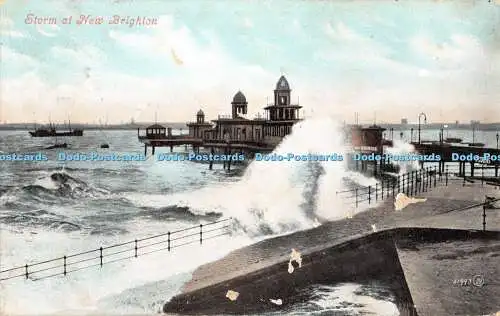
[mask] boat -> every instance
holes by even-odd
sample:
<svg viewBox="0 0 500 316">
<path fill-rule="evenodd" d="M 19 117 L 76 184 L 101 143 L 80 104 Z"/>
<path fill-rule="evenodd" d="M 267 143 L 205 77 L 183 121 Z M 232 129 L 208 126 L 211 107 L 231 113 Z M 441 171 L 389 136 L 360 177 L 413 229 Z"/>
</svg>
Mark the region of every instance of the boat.
<svg viewBox="0 0 500 316">
<path fill-rule="evenodd" d="M 29 131 L 29 134 L 33 137 L 55 137 L 59 136 L 64 137 L 79 136 L 83 136 L 83 129 L 72 129 L 70 125 L 68 131 L 57 131 L 55 126 L 51 123 L 50 123 L 48 128 L 36 128 L 35 131 Z"/>
<path fill-rule="evenodd" d="M 486 145 L 483 143 L 469 143 L 468 146 L 475 147 L 483 147 Z"/>
<path fill-rule="evenodd" d="M 458 138 L 446 138 L 444 141 L 444 142 L 449 143 L 461 143 L 462 141 L 462 139 Z"/>
<path fill-rule="evenodd" d="M 109 148 L 109 144 L 101 144 L 100 148 Z"/>
<path fill-rule="evenodd" d="M 30 131 L 29 134 L 33 137 L 53 137 L 62 136 L 60 137 L 69 136 L 83 136 L 83 130 L 81 129 L 73 129 L 68 131 L 60 132 L 59 132 L 53 127 L 49 128 L 41 128 L 37 129 L 34 131 Z"/>
<path fill-rule="evenodd" d="M 55 144 L 45 148 L 46 149 L 64 148 L 67 148 L 68 146 L 68 144 L 66 143 L 57 143 Z"/>
</svg>

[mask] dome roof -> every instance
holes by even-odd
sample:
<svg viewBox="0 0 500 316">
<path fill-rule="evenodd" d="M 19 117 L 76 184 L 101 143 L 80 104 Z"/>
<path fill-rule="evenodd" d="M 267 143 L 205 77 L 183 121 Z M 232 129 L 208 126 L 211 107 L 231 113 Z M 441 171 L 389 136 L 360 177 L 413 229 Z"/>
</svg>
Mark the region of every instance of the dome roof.
<svg viewBox="0 0 500 316">
<path fill-rule="evenodd" d="M 197 116 L 204 116 L 204 112 L 200 109 L 197 113 Z"/>
<path fill-rule="evenodd" d="M 233 98 L 233 103 L 247 103 L 246 98 L 242 92 L 240 91 L 238 91 Z"/>
<path fill-rule="evenodd" d="M 286 78 L 282 75 L 279 79 L 276 85 L 276 90 L 290 90 L 289 84 Z"/>
</svg>

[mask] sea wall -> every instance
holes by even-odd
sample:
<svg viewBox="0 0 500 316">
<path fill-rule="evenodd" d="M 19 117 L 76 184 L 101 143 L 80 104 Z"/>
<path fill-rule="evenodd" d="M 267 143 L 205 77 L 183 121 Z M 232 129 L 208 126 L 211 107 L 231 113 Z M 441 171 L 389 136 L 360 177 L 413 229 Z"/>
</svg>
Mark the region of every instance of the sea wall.
<svg viewBox="0 0 500 316">
<path fill-rule="evenodd" d="M 415 303 L 404 274 L 418 275 L 418 271 L 404 271 L 399 258 L 398 249 L 415 249 L 418 245 L 448 241 L 499 240 L 500 232 L 487 232 L 463 230 L 423 228 L 396 228 L 358 237 L 311 253 L 302 257 L 302 267 L 298 268 L 292 273 L 288 273 L 288 260 L 277 264 L 242 275 L 232 279 L 178 295 L 164 305 L 164 313 L 217 315 L 224 314 L 254 314 L 275 311 L 285 312 L 293 309 L 293 305 L 302 299 L 298 295 L 298 290 L 313 284 L 333 284 L 345 282 L 365 283 L 375 281 L 387 284 L 392 290 L 402 315 L 416 315 Z M 229 300 L 226 296 L 228 289 L 240 293 L 235 301 Z M 283 304 L 279 306 L 271 303 L 269 299 L 283 299 Z M 221 270 L 214 266 L 214 271 Z M 412 269 L 419 269 L 413 265 Z M 434 298 L 440 300 L 439 295 Z M 451 313 L 457 315 L 461 313 Z"/>
</svg>

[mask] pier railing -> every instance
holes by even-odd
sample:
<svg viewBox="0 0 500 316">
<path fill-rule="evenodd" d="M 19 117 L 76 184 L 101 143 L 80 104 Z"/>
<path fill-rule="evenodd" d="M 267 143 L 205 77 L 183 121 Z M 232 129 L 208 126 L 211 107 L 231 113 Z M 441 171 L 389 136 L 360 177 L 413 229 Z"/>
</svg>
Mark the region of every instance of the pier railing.
<svg viewBox="0 0 500 316">
<path fill-rule="evenodd" d="M 482 170 L 481 175 L 478 175 L 478 170 L 473 171 L 472 169 L 464 170 L 457 165 L 444 167 L 444 171 L 439 171 L 439 166 L 431 166 L 412 171 L 387 179 L 383 179 L 374 185 L 364 186 L 342 191 L 338 191 L 335 193 L 345 199 L 349 200 L 357 207 L 366 202 L 370 204 L 389 198 L 393 198 L 399 193 L 403 193 L 409 196 L 414 196 L 420 193 L 428 191 L 440 184 L 447 185 L 452 182 L 461 182 L 463 186 L 470 184 L 477 184 L 494 186 L 500 189 L 500 178 L 491 176 L 484 175 L 484 170 L 491 169 L 487 167 L 477 168 Z"/>
<path fill-rule="evenodd" d="M 43 261 L 27 263 L 23 265 L 7 269 L 0 270 L 0 281 L 3 281 L 16 278 L 23 278 L 33 280 L 39 280 L 57 276 L 65 276 L 70 273 L 94 267 L 101 267 L 108 264 L 140 257 L 149 254 L 162 251 L 170 252 L 177 248 L 193 244 L 201 245 L 205 242 L 221 236 L 230 234 L 229 228 L 233 218 L 228 218 L 221 220 L 164 233 L 113 245 L 100 247 L 95 249 L 78 253 L 65 255 L 55 258 Z"/>
<path fill-rule="evenodd" d="M 378 202 L 388 198 L 392 199 L 399 193 L 403 193 L 409 196 L 413 196 L 422 192 L 426 192 L 437 186 L 437 183 L 445 181 L 446 186 L 449 180 L 448 173 L 439 173 L 437 165 L 434 167 L 427 167 L 417 170 L 408 172 L 391 178 L 383 179 L 379 182 L 373 185 L 359 187 L 342 191 L 338 191 L 335 193 L 343 198 L 349 200 L 357 207 L 366 202 L 369 204 Z"/>
</svg>

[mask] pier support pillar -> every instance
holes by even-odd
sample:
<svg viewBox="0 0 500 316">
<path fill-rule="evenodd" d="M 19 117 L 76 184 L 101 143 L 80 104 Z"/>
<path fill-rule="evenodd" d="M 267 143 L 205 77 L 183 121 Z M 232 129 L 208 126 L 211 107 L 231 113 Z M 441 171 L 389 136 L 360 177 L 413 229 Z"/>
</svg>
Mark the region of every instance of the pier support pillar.
<svg viewBox="0 0 500 316">
<path fill-rule="evenodd" d="M 474 177 L 474 169 L 475 163 L 473 162 L 469 163 L 471 164 L 471 177 Z M 464 164 L 464 177 L 465 175 L 465 162 Z"/>
<path fill-rule="evenodd" d="M 155 153 L 155 146 L 152 146 L 152 155 L 156 154 Z"/>
<path fill-rule="evenodd" d="M 211 159 L 209 163 L 209 170 L 212 170 L 213 168 L 213 160 Z M 211 153 L 213 156 L 214 152 L 214 148 L 212 147 L 211 147 Z"/>
<path fill-rule="evenodd" d="M 147 156 L 147 147 L 149 146 L 145 145 L 144 148 L 144 156 Z"/>
<path fill-rule="evenodd" d="M 498 163 L 496 164 L 495 165 L 495 177 L 496 177 L 500 176 L 498 175 L 499 171 L 498 173 L 499 170 L 499 166 Z"/>
<path fill-rule="evenodd" d="M 170 151 L 172 154 L 173 150 L 173 146 L 170 146 Z"/>
<path fill-rule="evenodd" d="M 231 154 L 231 148 L 230 150 L 229 145 L 226 150 L 226 156 L 230 156 Z M 227 171 L 230 171 L 231 164 L 231 160 L 228 160 L 227 163 Z"/>
</svg>

